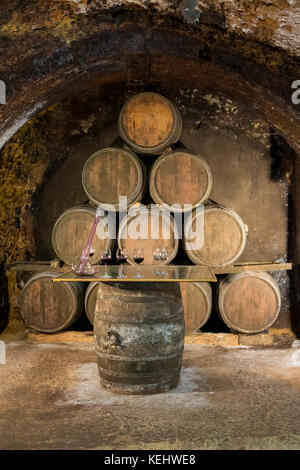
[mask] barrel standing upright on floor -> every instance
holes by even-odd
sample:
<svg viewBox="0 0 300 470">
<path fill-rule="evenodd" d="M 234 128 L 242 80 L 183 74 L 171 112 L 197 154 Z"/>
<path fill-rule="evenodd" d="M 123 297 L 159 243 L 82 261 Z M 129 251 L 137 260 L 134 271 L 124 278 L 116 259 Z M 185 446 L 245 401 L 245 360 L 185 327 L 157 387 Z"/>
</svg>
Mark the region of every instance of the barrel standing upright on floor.
<svg viewBox="0 0 300 470">
<path fill-rule="evenodd" d="M 113 392 L 128 394 L 145 394 L 163 392 L 167 391 L 176 386 L 179 381 L 184 343 L 184 320 L 179 283 L 167 283 L 125 282 L 118 284 L 99 284 L 94 321 L 94 331 L 96 339 L 96 349 L 101 385 Z"/>
</svg>

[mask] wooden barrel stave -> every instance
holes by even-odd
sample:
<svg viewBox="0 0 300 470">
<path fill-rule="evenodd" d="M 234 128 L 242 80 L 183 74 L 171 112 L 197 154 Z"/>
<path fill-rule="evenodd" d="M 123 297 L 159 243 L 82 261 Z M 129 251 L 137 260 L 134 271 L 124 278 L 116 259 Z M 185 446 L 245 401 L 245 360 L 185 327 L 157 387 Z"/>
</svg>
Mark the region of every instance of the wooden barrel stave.
<svg viewBox="0 0 300 470">
<path fill-rule="evenodd" d="M 270 275 L 264 272 L 251 272 L 246 271 L 238 274 L 228 276 L 219 284 L 218 304 L 220 316 L 228 327 L 236 331 L 243 333 L 253 334 L 262 332 L 268 329 L 275 321 L 279 314 L 281 303 L 281 297 L 279 287 Z"/>
<path fill-rule="evenodd" d="M 186 334 L 194 333 L 200 329 L 208 320 L 211 314 L 212 302 L 212 292 L 210 284 L 206 282 L 182 282 L 180 284 L 185 322 L 185 330 Z"/>
<path fill-rule="evenodd" d="M 189 211 L 207 200 L 210 194 L 212 187 L 212 175 L 209 167 L 203 157 L 187 150 L 176 150 L 160 156 L 155 162 L 151 170 L 149 186 L 152 199 L 158 204 L 164 206 L 168 209 L 177 212 Z M 182 207 L 186 204 L 192 207 L 186 208 Z M 175 204 L 181 206 L 177 208 Z"/>
<path fill-rule="evenodd" d="M 119 134 L 130 147 L 135 151 L 139 153 L 159 155 L 166 147 L 179 140 L 182 130 L 182 118 L 176 105 L 166 98 L 156 93 L 148 92 L 133 95 L 124 105 L 119 116 Z"/>
<path fill-rule="evenodd" d="M 205 282 L 198 283 L 200 282 L 189 283 L 184 282 L 180 283 L 180 287 L 184 312 L 185 326 L 185 334 L 193 333 L 200 329 L 208 320 L 211 312 L 212 298 L 212 291 L 209 283 Z M 85 310 L 88 318 L 92 325 L 94 323 L 94 316 L 97 297 L 98 282 L 91 282 L 89 285 L 85 295 Z"/>
<path fill-rule="evenodd" d="M 70 266 L 73 260 L 76 256 L 80 256 L 86 245 L 96 214 L 96 210 L 88 206 L 75 206 L 65 211 L 58 219 L 53 227 L 52 236 L 52 244 L 57 257 Z M 113 231 L 111 223 L 105 226 L 100 218 L 92 246 L 95 252 L 90 261 L 94 264 L 100 261 L 102 251 L 107 248 L 111 248 L 113 244 Z M 98 237 L 100 236 L 107 236 L 106 240 Z"/>
<path fill-rule="evenodd" d="M 175 283 L 168 283 L 164 285 L 157 283 L 124 283 L 117 285 L 108 285 L 100 282 L 97 296 L 94 329 L 97 344 L 96 348 L 100 379 L 103 386 L 113 392 L 128 394 L 143 394 L 163 392 L 169 390 L 178 384 L 181 366 L 184 341 L 184 320 L 179 285 Z"/>
<path fill-rule="evenodd" d="M 43 332 L 50 333 L 61 331 L 69 327 L 79 318 L 83 311 L 83 302 L 84 296 L 82 284 L 74 282 L 65 282 L 55 283 L 51 280 L 60 274 L 56 272 L 45 272 L 36 274 L 30 278 L 23 288 L 20 298 L 20 313 L 26 325 L 35 330 Z"/>
</svg>

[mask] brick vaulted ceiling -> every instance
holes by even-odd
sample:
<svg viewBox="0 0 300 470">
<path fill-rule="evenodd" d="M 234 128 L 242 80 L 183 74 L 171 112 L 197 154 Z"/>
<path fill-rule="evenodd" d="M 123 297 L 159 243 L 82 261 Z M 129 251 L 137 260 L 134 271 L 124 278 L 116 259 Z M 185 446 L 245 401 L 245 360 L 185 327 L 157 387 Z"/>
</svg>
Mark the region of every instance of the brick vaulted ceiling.
<svg viewBox="0 0 300 470">
<path fill-rule="evenodd" d="M 209 1 L 186 0 L 180 1 L 157 0 L 153 1 L 41 0 L 13 1 L 0 3 L 0 77 L 7 85 L 7 104 L 0 106 L 0 122 L 1 146 L 31 117 L 39 110 L 76 92 L 109 83 L 113 85 L 122 82 L 156 82 L 167 81 L 200 88 L 217 90 L 243 102 L 257 110 L 290 144 L 296 151 L 300 152 L 300 108 L 291 102 L 292 81 L 300 79 L 300 11 L 299 0 L 255 0 L 251 2 L 239 0 Z"/>
</svg>

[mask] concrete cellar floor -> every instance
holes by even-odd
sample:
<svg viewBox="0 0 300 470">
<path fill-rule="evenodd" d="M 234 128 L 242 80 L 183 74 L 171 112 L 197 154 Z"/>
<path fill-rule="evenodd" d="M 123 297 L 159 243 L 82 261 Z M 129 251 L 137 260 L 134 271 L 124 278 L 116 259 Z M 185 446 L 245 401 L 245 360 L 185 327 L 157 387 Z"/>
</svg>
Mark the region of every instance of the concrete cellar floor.
<svg viewBox="0 0 300 470">
<path fill-rule="evenodd" d="M 0 365 L 0 449 L 195 449 L 300 449 L 300 349 L 256 349 L 245 346 L 233 347 L 186 345 L 180 385 L 171 393 L 148 396 L 123 396 L 112 394 L 100 388 L 93 344 L 56 344 L 48 343 L 36 344 L 21 340 L 6 342 L 6 365 Z"/>
</svg>

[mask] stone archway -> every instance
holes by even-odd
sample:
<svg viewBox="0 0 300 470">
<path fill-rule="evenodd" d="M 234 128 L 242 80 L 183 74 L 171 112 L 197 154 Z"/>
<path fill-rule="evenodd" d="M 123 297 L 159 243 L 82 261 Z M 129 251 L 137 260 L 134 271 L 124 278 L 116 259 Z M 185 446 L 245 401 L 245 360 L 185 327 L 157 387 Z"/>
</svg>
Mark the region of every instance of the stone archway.
<svg viewBox="0 0 300 470">
<path fill-rule="evenodd" d="M 121 2 L 54 2 L 51 10 L 42 3 L 31 1 L 32 14 L 27 6 L 17 8 L 18 15 L 2 6 L 4 26 L 0 44 L 1 50 L 0 77 L 7 85 L 7 104 L 0 106 L 0 146 L 4 145 L 16 131 L 39 111 L 74 94 L 82 93 L 91 88 L 117 87 L 121 84 L 160 84 L 166 82 L 184 86 L 196 87 L 200 90 L 216 90 L 243 103 L 258 112 L 289 144 L 296 152 L 300 153 L 300 117 L 296 107 L 291 103 L 291 82 L 298 78 L 299 64 L 297 53 L 297 38 L 291 28 L 289 36 L 283 31 L 280 36 L 279 17 L 283 15 L 288 26 L 290 19 L 290 7 L 283 8 L 275 0 L 271 5 L 274 22 L 264 29 L 256 28 L 249 32 L 243 25 L 257 16 L 255 11 L 249 12 L 247 7 L 229 2 L 189 2 L 174 2 L 175 6 L 163 1 L 144 6 L 144 2 L 125 2 L 126 8 L 121 8 Z M 300 172 L 299 163 L 295 164 L 291 203 L 295 245 L 293 249 L 295 267 L 294 274 L 295 288 L 298 289 L 297 275 L 300 258 L 299 240 L 300 206 L 300 189 L 296 179 Z M 256 9 L 262 8 L 262 2 L 255 1 Z"/>
</svg>

